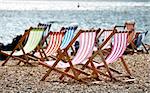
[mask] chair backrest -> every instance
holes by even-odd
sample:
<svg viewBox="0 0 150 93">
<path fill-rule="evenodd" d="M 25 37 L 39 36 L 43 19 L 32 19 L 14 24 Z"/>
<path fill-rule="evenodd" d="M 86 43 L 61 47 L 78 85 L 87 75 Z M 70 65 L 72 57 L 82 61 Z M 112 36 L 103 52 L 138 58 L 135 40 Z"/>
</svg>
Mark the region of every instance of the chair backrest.
<svg viewBox="0 0 150 93">
<path fill-rule="evenodd" d="M 60 48 L 61 50 L 66 48 L 70 42 L 73 38 L 75 34 L 75 32 L 77 28 L 78 27 L 67 27 L 69 28 L 65 28 L 67 29 L 62 41 Z"/>
<path fill-rule="evenodd" d="M 134 42 L 137 48 L 141 46 L 148 32 L 147 30 L 146 32 L 142 32 L 138 34 L 137 38 L 135 38 L 135 42 Z"/>
<path fill-rule="evenodd" d="M 76 54 L 72 60 L 72 64 L 74 65 L 78 64 L 82 64 L 85 60 L 89 60 L 88 59 L 92 54 L 93 50 L 96 37 L 96 35 L 97 35 L 95 30 L 93 31 L 89 30 L 91 31 L 82 31 L 80 34 L 80 31 L 82 30 L 79 31 L 80 35 L 79 34 L 78 40 L 79 38 L 79 45 L 80 45 L 79 49 Z M 71 65 L 67 62 L 68 63 L 60 62 L 59 62 L 56 67 L 63 68 L 69 67 Z M 52 62 L 46 62 L 50 65 L 54 63 Z"/>
<path fill-rule="evenodd" d="M 56 52 L 59 48 L 61 44 L 63 36 L 64 36 L 64 32 L 50 32 L 50 37 L 49 38 L 50 40 L 47 47 L 45 51 L 45 54 L 48 56 L 52 55 L 53 53 L 57 53 Z"/>
<path fill-rule="evenodd" d="M 127 39 L 128 43 L 128 46 L 134 39 L 136 34 L 135 29 L 135 22 L 125 22 L 124 26 L 115 26 L 115 28 L 119 31 L 124 31 L 124 30 L 130 32 L 130 34 L 128 36 L 128 41 Z M 123 28 L 123 30 L 118 30 L 117 28 Z"/>
<path fill-rule="evenodd" d="M 75 64 L 79 64 L 86 60 L 88 60 L 88 59 L 92 54 L 94 46 L 94 45 L 96 38 L 96 32 L 94 31 L 90 31 L 92 32 L 85 32 L 81 33 L 81 35 L 79 37 L 79 44 L 80 46 L 77 52 L 75 57 L 73 58 L 72 63 Z"/>
<path fill-rule="evenodd" d="M 60 47 L 63 37 L 65 33 L 65 29 L 61 29 L 60 32 L 49 32 L 49 35 L 47 36 L 49 39 L 48 45 L 47 46 L 45 50 L 44 49 L 44 53 L 47 55 L 45 56 L 50 56 L 55 53 L 57 52 L 57 51 Z M 40 53 L 38 52 L 37 51 L 34 55 L 38 57 L 41 57 Z"/>
<path fill-rule="evenodd" d="M 115 33 L 114 37 L 114 41 L 113 46 L 111 52 L 107 57 L 106 59 L 105 59 L 107 64 L 113 63 L 114 62 L 118 60 L 118 58 L 120 58 L 123 54 L 127 47 L 127 40 L 128 32 L 118 32 L 116 33 Z M 97 64 L 97 66 L 101 66 L 105 64 L 102 63 L 101 64 Z"/>
<path fill-rule="evenodd" d="M 104 30 L 104 37 L 103 41 L 104 41 L 109 37 L 113 30 Z M 111 47 L 112 39 L 110 39 L 102 48 L 102 49 L 106 49 Z"/>
<path fill-rule="evenodd" d="M 35 49 L 40 42 L 42 38 L 42 36 L 45 30 L 44 28 L 32 28 L 30 31 L 27 42 L 26 43 L 24 47 L 23 48 L 25 53 L 29 53 Z M 13 53 L 14 56 L 18 56 L 23 55 L 23 51 L 21 50 L 19 51 L 17 51 Z"/>
<path fill-rule="evenodd" d="M 50 29 L 52 24 L 46 24 L 40 23 L 39 22 L 38 27 L 42 28 L 46 28 L 43 34 L 43 37 L 47 36 L 50 31 Z"/>
</svg>

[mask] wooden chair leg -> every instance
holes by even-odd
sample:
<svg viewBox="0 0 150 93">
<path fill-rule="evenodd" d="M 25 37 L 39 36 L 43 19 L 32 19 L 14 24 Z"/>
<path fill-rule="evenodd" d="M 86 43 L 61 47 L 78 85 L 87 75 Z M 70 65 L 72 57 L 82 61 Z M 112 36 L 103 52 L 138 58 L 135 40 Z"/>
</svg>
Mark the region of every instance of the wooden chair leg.
<svg viewBox="0 0 150 93">
<path fill-rule="evenodd" d="M 21 46 L 23 41 L 25 40 L 26 36 L 28 36 L 29 32 L 29 31 L 25 32 L 24 34 L 18 42 L 18 43 L 11 53 L 10 55 L 6 54 L 8 56 L 4 62 L 3 61 L 2 66 L 4 66 L 10 58 L 11 56 L 12 58 L 12 55 L 19 46 Z"/>
<path fill-rule="evenodd" d="M 44 54 L 44 58 L 45 57 L 47 61 L 49 60 L 43 49 L 41 49 L 43 54 Z"/>
<path fill-rule="evenodd" d="M 3 61 L 2 66 L 4 66 L 10 58 L 12 56 L 8 56 L 4 62 Z"/>
<path fill-rule="evenodd" d="M 64 72 L 68 72 L 70 69 L 70 67 L 69 67 L 65 69 Z M 63 79 L 64 75 L 62 75 L 58 78 L 61 80 Z"/>
<path fill-rule="evenodd" d="M 103 75 L 110 78 L 110 76 L 104 73 L 97 69 L 97 72 L 101 75 Z M 90 69 L 93 70 L 93 68 L 89 66 L 86 67 Z"/>
<path fill-rule="evenodd" d="M 38 44 L 37 49 L 37 50 L 40 54 L 42 62 L 43 60 L 44 62 L 44 59 L 41 51 L 40 50 L 40 46 Z"/>
<path fill-rule="evenodd" d="M 99 76 L 98 76 L 98 73 L 96 67 L 94 65 L 92 60 L 90 60 L 90 63 L 93 70 L 93 74 L 96 75 L 93 77 L 98 78 Z M 96 77 L 95 76 L 96 76 Z"/>
<path fill-rule="evenodd" d="M 80 70 L 75 68 L 72 63 L 70 58 L 69 57 L 68 53 L 66 53 L 67 58 L 70 65 L 70 67 L 69 67 L 64 71 L 67 72 L 68 72 L 71 68 L 75 78 L 78 79 L 78 77 L 80 74 L 81 73 L 87 76 L 89 76 L 89 74 Z M 60 79 L 62 79 L 64 76 L 65 75 L 61 75 Z"/>
<path fill-rule="evenodd" d="M 128 74 L 131 76 L 130 70 L 129 69 L 126 63 L 123 58 L 124 57 L 120 57 L 121 61 L 123 64 Z"/>
<path fill-rule="evenodd" d="M 84 82 L 82 79 L 78 79 L 74 78 L 74 76 L 65 72 L 60 70 L 47 65 L 42 63 L 39 63 L 48 68 L 50 68 L 48 72 L 46 73 L 45 78 L 47 74 L 48 76 L 49 74 L 51 69 L 59 73 L 64 76 L 67 76 L 80 82 Z M 44 78 L 40 80 L 42 81 L 46 80 L 44 79 Z M 85 82 L 85 83 L 86 83 L 87 82 Z"/>
<path fill-rule="evenodd" d="M 110 76 L 111 79 L 113 79 L 113 77 L 109 68 L 107 64 L 101 51 L 99 51 L 99 55 L 101 58 L 107 71 Z"/>
<path fill-rule="evenodd" d="M 46 78 L 46 76 L 47 78 L 53 69 L 54 67 L 55 69 L 55 67 L 61 59 L 63 57 L 63 53 L 62 55 L 61 51 L 58 51 L 58 55 L 60 55 L 56 57 L 58 58 L 56 61 L 53 65 L 54 66 L 49 67 L 49 69 L 46 74 L 42 77 L 41 81 L 44 81 Z"/>
<path fill-rule="evenodd" d="M 23 50 L 23 46 L 22 43 L 19 47 L 22 51 L 24 55 L 22 56 L 24 56 L 26 61 L 25 64 L 29 64 L 30 65 L 28 56 L 27 55 L 25 52 L 24 48 Z"/>
<path fill-rule="evenodd" d="M 118 74 L 122 74 L 122 73 L 115 69 L 111 67 L 109 67 L 110 70 Z M 103 66 L 100 66 L 96 68 L 100 69 L 101 67 L 105 67 Z"/>
<path fill-rule="evenodd" d="M 58 58 L 54 64 L 52 64 L 54 65 L 50 67 L 46 74 L 42 77 L 41 81 L 44 81 L 45 80 L 48 75 L 49 77 L 49 75 L 54 68 L 55 68 L 58 63 L 62 58 L 64 55 L 61 51 L 58 51 L 58 55 L 57 58 Z"/>
<path fill-rule="evenodd" d="M 147 54 L 149 54 L 149 53 L 143 42 L 142 41 L 142 46 L 143 46 Z"/>
<path fill-rule="evenodd" d="M 64 53 L 64 55 L 65 55 L 67 59 L 69 64 L 70 64 L 70 70 L 71 68 L 74 75 L 74 78 L 77 79 L 78 79 L 78 77 L 75 69 L 74 68 L 73 63 L 72 65 L 71 59 L 70 59 L 68 54 L 66 50 Z M 62 57 L 61 56 L 61 58 L 62 58 Z"/>
<path fill-rule="evenodd" d="M 133 41 L 129 42 L 131 43 L 131 46 L 134 53 L 136 49 L 137 52 L 137 47 L 135 45 Z"/>
<path fill-rule="evenodd" d="M 52 70 L 53 69 L 49 69 L 46 74 L 42 77 L 41 81 L 43 81 L 47 78 L 45 77 L 48 77 Z"/>
<path fill-rule="evenodd" d="M 59 58 L 53 65 L 51 68 L 50 67 L 46 74 L 42 77 L 41 81 L 43 81 L 47 78 L 45 77 L 48 77 L 51 72 L 56 65 L 57 65 L 60 60 Z"/>
<path fill-rule="evenodd" d="M 16 49 L 18 48 L 19 44 L 17 44 L 15 48 L 13 50 L 10 55 L 5 53 L 2 53 L 7 56 L 8 56 L 6 59 L 2 64 L 3 67 L 8 61 L 11 57 L 14 57 L 12 56 Z"/>
<path fill-rule="evenodd" d="M 16 64 L 18 65 L 22 62 L 20 61 Z"/>
<path fill-rule="evenodd" d="M 70 70 L 71 68 L 75 79 L 78 79 L 78 76 L 76 70 L 74 68 L 73 63 L 72 65 L 71 61 L 69 61 L 70 66 Z"/>
<path fill-rule="evenodd" d="M 90 61 L 87 61 L 86 64 L 83 65 L 81 69 L 83 70 L 89 65 Z"/>
</svg>

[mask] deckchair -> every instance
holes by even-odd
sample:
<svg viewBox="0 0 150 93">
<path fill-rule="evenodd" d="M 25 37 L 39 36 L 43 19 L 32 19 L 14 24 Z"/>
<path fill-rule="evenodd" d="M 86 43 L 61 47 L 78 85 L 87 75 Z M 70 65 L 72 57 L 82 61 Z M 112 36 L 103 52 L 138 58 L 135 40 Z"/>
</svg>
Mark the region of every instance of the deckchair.
<svg viewBox="0 0 150 93">
<path fill-rule="evenodd" d="M 31 28 L 27 31 L 25 33 L 19 41 L 18 43 L 12 52 L 2 51 L 0 52 L 3 54 L 8 56 L 4 62 L 2 64 L 3 67 L 8 61 L 11 57 L 19 60 L 20 62 L 18 63 L 22 62 L 31 64 L 28 62 L 29 59 L 27 54 L 32 52 L 36 47 L 40 47 L 38 46 L 42 38 L 43 33 L 45 30 L 45 28 L 37 28 L 29 27 Z M 25 45 L 26 46 L 22 46 L 22 43 L 27 36 L 28 38 L 28 39 Z M 18 51 L 16 51 L 17 48 L 21 49 Z"/>
<path fill-rule="evenodd" d="M 125 22 L 125 29 L 126 31 L 130 31 L 130 34 L 128 36 L 128 46 L 132 45 L 131 46 L 131 47 L 133 51 L 133 52 L 137 51 L 137 48 L 134 42 L 134 41 L 136 37 L 136 34 L 139 33 L 135 31 L 135 22 Z M 127 48 L 128 48 L 128 47 L 127 46 Z"/>
<path fill-rule="evenodd" d="M 78 81 L 82 81 L 81 78 L 79 78 L 77 74 L 80 72 L 81 73 L 84 75 L 88 76 L 89 74 L 80 70 L 80 69 L 75 68 L 74 66 L 81 63 L 83 60 L 87 59 L 89 54 L 89 52 L 87 51 L 92 49 L 93 52 L 94 43 L 96 38 L 97 32 L 98 31 L 100 31 L 100 29 L 96 30 L 89 30 L 91 31 L 79 30 L 79 31 L 76 35 L 67 46 L 66 48 L 59 52 L 59 55 L 57 60 L 55 61 L 46 61 L 44 62 L 40 61 L 40 64 L 48 68 L 49 68 L 49 69 L 42 79 L 41 79 L 42 81 L 45 80 L 45 79 L 51 72 L 53 70 L 61 74 L 62 76 L 61 75 L 60 80 L 63 76 L 67 76 L 74 79 Z M 79 38 L 80 46 L 80 47 L 76 54 L 73 58 L 73 59 L 70 58 L 67 52 L 68 50 L 75 41 L 78 37 Z M 64 58 L 62 57 L 65 57 L 67 62 L 68 63 L 66 63 L 62 61 L 60 61 Z M 68 73 L 69 69 L 70 70 L 74 73 L 72 74 L 73 73 Z M 64 71 L 60 70 L 59 71 L 59 67 L 61 69 L 65 69 Z"/>
<path fill-rule="evenodd" d="M 81 43 L 80 47 L 78 51 L 80 51 L 76 54 L 78 54 L 77 58 L 83 57 L 83 60 L 82 61 L 78 61 L 78 63 L 76 60 L 76 64 L 81 64 L 79 65 L 83 64 L 81 65 L 85 64 L 85 62 L 93 60 L 93 61 L 95 60 L 91 59 L 90 58 L 93 52 L 95 52 L 94 47 L 91 49 L 87 49 L 87 47 L 94 46 L 96 45 L 92 43 L 88 40 L 86 41 L 86 40 L 83 42 L 83 41 L 79 43 Z M 115 34 L 116 30 L 113 30 L 109 29 L 107 31 L 106 29 L 102 30 L 99 34 L 98 32 L 95 40 L 97 41 L 97 40 L 102 34 L 106 34 L 108 35 L 104 37 L 104 42 L 101 46 L 101 49 L 104 54 L 108 54 L 109 53 L 108 48 L 108 46 L 106 46 L 109 42 L 110 44 L 111 39 L 109 38 L 113 38 L 111 37 Z M 88 56 L 84 59 L 84 58 L 81 54 L 80 56 L 80 52 L 82 54 L 83 52 L 83 56 L 85 53 L 85 57 L 87 52 Z M 98 74 L 95 74 L 93 77 L 96 79 L 98 79 Z M 110 76 L 103 73 L 99 71 L 99 73 L 104 75 L 108 77 L 110 77 Z M 64 71 L 67 72 L 71 69 L 69 68 L 68 68 Z M 83 51 L 83 47 L 86 47 L 86 50 Z M 116 72 L 119 72 L 111 68 L 110 69 Z M 87 42 L 88 41 L 89 44 L 87 44 L 89 45 L 83 44 Z M 59 78 L 61 79 L 65 76 L 63 75 Z M 90 68 L 91 70 L 95 70 L 91 67 L 87 67 Z M 84 70 L 84 65 L 83 68 Z M 92 66 L 94 66 L 93 64 Z M 106 48 L 103 48 L 104 47 Z M 98 49 L 99 51 L 99 48 Z"/>
<path fill-rule="evenodd" d="M 48 42 L 46 38 L 50 31 L 51 27 L 52 24 L 50 24 L 38 23 L 38 26 L 36 27 L 45 28 L 45 30 L 43 34 L 43 37 L 41 38 L 45 39 L 45 42 L 42 42 L 47 44 L 46 45 L 47 47 L 48 43 Z M 42 44 L 42 45 L 43 45 L 43 44 Z"/>
<path fill-rule="evenodd" d="M 98 38 L 98 39 L 103 37 L 103 40 L 100 42 L 106 41 L 108 37 L 112 34 L 114 30 L 112 29 L 103 29 L 103 30 L 99 35 L 97 38 Z M 112 45 L 112 39 L 109 39 L 107 42 L 102 48 L 103 53 L 107 53 L 106 54 L 110 52 Z M 96 45 L 99 46 L 99 45 L 100 44 Z M 103 36 L 102 37 L 102 35 L 103 35 Z"/>
<path fill-rule="evenodd" d="M 111 33 L 111 29 L 110 31 L 106 30 L 108 31 L 104 30 L 105 31 L 104 34 L 104 41 L 108 38 Z M 111 47 L 111 42 L 113 41 L 109 40 L 103 47 L 102 49 L 106 49 Z"/>
<path fill-rule="evenodd" d="M 78 26 L 74 25 L 70 27 L 69 26 L 68 30 L 65 35 L 63 39 L 60 47 L 58 51 L 61 51 L 62 50 L 66 48 L 73 38 L 74 37 L 77 30 Z M 73 56 L 75 54 L 75 50 L 74 50 L 73 46 L 71 46 L 71 50 L 69 48 L 70 53 L 71 53 L 72 50 Z M 60 52 L 58 52 L 58 53 L 59 53 Z M 71 55 L 71 54 L 70 54 L 70 55 Z"/>
<path fill-rule="evenodd" d="M 43 55 L 41 54 L 39 53 L 37 53 L 34 55 L 43 59 L 43 56 L 44 55 L 46 59 L 48 60 L 48 57 L 50 57 L 54 59 L 56 59 L 56 57 L 52 56 L 52 54 L 57 53 L 58 50 L 62 50 L 63 49 L 67 46 L 74 36 L 75 32 L 77 28 L 77 26 L 72 26 L 65 28 L 64 27 L 59 31 L 61 32 L 50 32 L 49 35 L 49 39 L 50 39 L 47 47 L 44 51 L 43 50 Z"/>
<path fill-rule="evenodd" d="M 38 23 L 37 27 L 40 28 L 45 28 L 45 30 L 43 34 L 42 39 L 44 39 L 50 31 L 51 25 L 51 24 Z M 28 39 L 27 35 L 26 38 L 23 42 L 24 42 L 23 47 L 25 43 L 26 43 Z M 46 41 L 46 45 L 47 44 L 47 40 L 45 40 L 45 42 L 42 43 L 45 43 Z M 27 31 L 28 31 L 28 30 L 27 29 Z"/>
<path fill-rule="evenodd" d="M 111 70 L 108 65 L 115 62 L 116 61 L 120 58 L 122 63 L 123 63 L 124 68 L 125 66 L 125 70 L 126 70 L 128 75 L 125 75 L 130 78 L 131 78 L 131 74 L 129 69 L 123 58 L 123 54 L 126 49 L 127 45 L 127 41 L 128 43 L 127 39 L 128 33 L 127 31 L 123 32 L 119 32 L 115 31 L 114 37 L 114 41 L 112 49 L 110 54 L 109 55 L 104 57 L 104 56 L 101 49 L 102 49 L 102 48 L 108 40 L 106 41 L 100 45 L 98 51 L 95 52 L 89 59 L 89 61 L 85 62 L 82 63 L 85 64 L 82 69 L 83 69 L 88 66 L 91 66 L 88 64 L 92 63 L 95 65 L 92 67 L 95 67 L 93 71 L 98 74 L 98 73 L 102 74 L 99 70 L 98 69 L 98 68 L 103 66 L 104 67 L 105 67 L 109 75 L 109 76 L 106 73 L 105 76 L 112 78 L 110 79 L 115 80 L 117 79 L 112 75 L 112 74 Z M 103 63 L 93 61 L 94 57 L 96 56 L 99 55 Z M 104 74 L 103 72 L 103 76 Z"/>
<path fill-rule="evenodd" d="M 143 42 L 145 38 L 148 33 L 148 31 L 144 32 L 139 32 L 135 34 L 137 35 L 134 41 L 134 43 L 138 49 L 141 45 L 142 45 L 148 55 L 148 52 L 149 54 L 148 50 Z"/>
<path fill-rule="evenodd" d="M 77 28 L 78 27 L 68 27 L 67 30 L 66 34 L 64 35 L 63 40 L 60 47 L 61 50 L 65 48 L 66 48 L 66 47 L 70 42 L 73 38 L 75 34 L 75 32 Z"/>
<path fill-rule="evenodd" d="M 129 44 L 128 47 L 129 49 L 131 45 L 131 47 L 134 53 L 135 51 L 133 50 L 139 51 L 141 50 L 138 50 L 139 46 L 141 46 L 141 44 L 144 48 L 147 54 L 148 52 L 148 51 L 145 46 L 143 42 L 142 44 L 144 38 L 147 34 L 148 31 L 144 32 L 141 32 L 135 31 L 135 22 L 125 22 L 125 25 L 123 26 L 115 26 L 115 28 L 122 27 L 126 30 L 128 31 L 132 31 L 128 37 L 128 41 L 130 45 Z"/>
<path fill-rule="evenodd" d="M 116 29 L 120 30 L 120 28 L 124 28 L 121 30 L 124 30 L 129 31 L 128 40 L 128 45 L 127 43 L 128 46 L 126 52 L 129 52 L 133 54 L 136 50 L 137 52 L 137 48 L 135 44 L 134 43 L 135 37 L 136 39 L 136 33 L 138 32 L 135 32 L 135 22 L 125 22 L 124 26 L 119 26 L 117 25 L 113 28 Z M 132 51 L 129 50 L 132 49 Z"/>
<path fill-rule="evenodd" d="M 47 35 L 50 31 L 52 24 L 39 23 L 38 23 L 37 27 L 44 28 L 46 28 L 46 30 L 43 35 L 44 37 L 47 36 Z"/>
<path fill-rule="evenodd" d="M 41 46 L 43 50 L 48 44 L 48 42 L 47 44 L 48 40 L 47 37 L 50 32 L 50 29 L 52 24 L 50 24 L 38 23 L 37 27 L 40 28 L 44 28 L 45 30 L 43 34 L 41 43 L 39 44 L 41 49 Z M 31 59 L 36 61 L 35 57 L 34 59 L 35 55 L 33 58 L 33 56 L 35 53 L 36 52 L 38 51 L 37 48 L 33 51 L 33 53 L 28 55 L 31 55 L 29 56 L 30 58 Z M 28 37 L 26 37 L 26 40 L 25 38 L 24 43 L 26 43 L 28 39 Z M 20 64 L 20 63 L 21 62 L 17 63 Z M 24 45 L 23 44 L 23 46 L 24 46 Z M 42 53 L 42 52 L 41 51 L 41 53 Z M 39 52 L 39 54 L 40 54 L 40 53 Z"/>
<path fill-rule="evenodd" d="M 49 32 L 49 42 L 46 48 L 46 49 L 41 48 L 41 50 L 40 48 L 41 52 L 37 52 L 33 55 L 36 57 L 42 60 L 47 59 L 45 60 L 49 60 L 48 57 L 52 57 L 52 54 L 56 53 L 60 46 L 64 35 L 65 33 L 64 29 L 63 29 L 59 32 Z"/>
<path fill-rule="evenodd" d="M 128 37 L 129 40 L 128 41 L 131 40 L 130 44 L 131 43 L 131 46 L 138 51 L 137 49 L 141 45 L 143 46 L 147 54 L 148 53 L 148 50 L 146 48 L 144 44 L 143 41 L 148 32 L 148 31 L 145 32 L 137 32 L 137 31 L 134 33 L 135 34 L 135 36 L 133 36 L 131 35 L 131 37 Z M 127 22 L 125 23 L 126 28 L 131 31 L 135 31 L 135 23 L 134 22 Z M 131 37 L 132 37 L 132 38 Z M 132 40 L 131 39 L 132 39 Z"/>
</svg>

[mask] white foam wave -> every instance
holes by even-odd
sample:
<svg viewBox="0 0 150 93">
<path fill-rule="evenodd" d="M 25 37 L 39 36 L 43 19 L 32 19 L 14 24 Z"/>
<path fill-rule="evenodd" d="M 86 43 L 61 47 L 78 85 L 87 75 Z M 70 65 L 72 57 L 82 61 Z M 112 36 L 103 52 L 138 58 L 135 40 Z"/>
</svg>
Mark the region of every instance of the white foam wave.
<svg viewBox="0 0 150 93">
<path fill-rule="evenodd" d="M 103 2 L 97 1 L 86 2 L 84 1 L 0 1 L 0 9 L 3 10 L 94 10 L 109 9 L 113 9 L 113 7 L 126 7 L 143 6 L 150 6 L 150 2 L 145 2 L 147 3 L 143 2 L 109 2 L 101 1 Z M 78 9 L 78 3 L 80 7 Z"/>
</svg>

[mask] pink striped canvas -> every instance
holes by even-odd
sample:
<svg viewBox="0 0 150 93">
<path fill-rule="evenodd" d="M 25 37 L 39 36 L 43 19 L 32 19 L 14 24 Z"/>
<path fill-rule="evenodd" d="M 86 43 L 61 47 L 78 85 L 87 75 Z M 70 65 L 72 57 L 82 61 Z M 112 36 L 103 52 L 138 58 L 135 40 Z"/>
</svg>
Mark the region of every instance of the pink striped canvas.
<svg viewBox="0 0 150 93">
<path fill-rule="evenodd" d="M 61 44 L 63 36 L 64 36 L 64 32 L 50 32 L 49 35 L 49 42 L 47 47 L 44 51 L 46 55 L 46 56 L 50 56 L 55 53 L 56 53 Z M 39 52 L 35 53 L 35 56 L 41 58 L 41 56 Z"/>
<path fill-rule="evenodd" d="M 96 34 L 96 32 L 83 32 L 79 37 L 79 46 L 80 46 L 78 51 L 77 52 L 77 53 L 73 59 L 72 60 L 72 64 L 74 65 L 81 64 L 83 61 L 88 60 L 89 56 L 93 55 L 92 54 L 91 50 L 92 51 L 93 51 L 94 45 Z M 59 68 L 65 68 L 70 67 L 70 64 L 69 63 L 65 63 L 61 61 L 61 62 L 58 63 L 56 67 Z M 47 65 L 51 66 L 56 62 L 54 61 L 44 61 L 48 64 Z M 42 62 L 41 62 L 42 64 L 44 63 Z"/>
<path fill-rule="evenodd" d="M 105 60 L 107 64 L 113 63 L 114 62 L 118 60 L 118 58 L 120 58 L 123 54 L 126 49 L 127 45 L 127 39 L 128 33 L 127 33 L 121 32 L 123 33 L 116 33 L 114 36 L 114 45 L 113 45 L 111 53 L 109 54 Z M 105 65 L 103 64 L 105 63 L 99 63 L 101 64 L 97 63 L 94 63 L 96 67 L 101 66 Z"/>
</svg>

